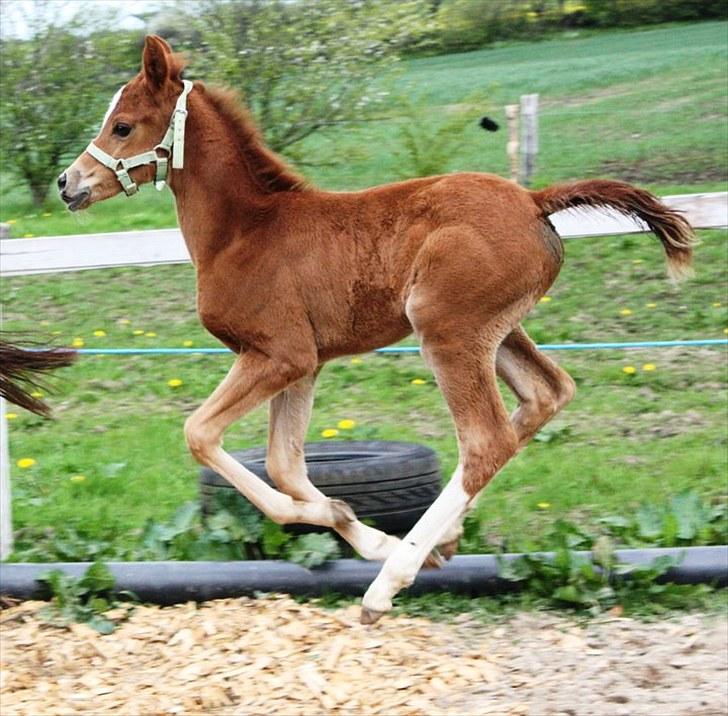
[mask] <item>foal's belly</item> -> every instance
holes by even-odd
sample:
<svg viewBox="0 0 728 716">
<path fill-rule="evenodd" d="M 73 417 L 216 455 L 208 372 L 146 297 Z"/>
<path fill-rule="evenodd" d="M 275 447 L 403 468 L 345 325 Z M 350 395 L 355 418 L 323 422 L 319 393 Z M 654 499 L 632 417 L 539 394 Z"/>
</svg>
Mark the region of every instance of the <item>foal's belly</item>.
<svg viewBox="0 0 728 716">
<path fill-rule="evenodd" d="M 351 319 L 348 325 L 347 330 L 336 336 L 318 336 L 318 353 L 320 362 L 324 362 L 340 356 L 351 355 L 368 352 L 398 342 L 412 333 L 412 327 L 404 313 L 396 317 L 388 317 L 384 321 L 382 316 L 377 317 L 373 312 L 367 315 L 359 315 Z"/>
</svg>

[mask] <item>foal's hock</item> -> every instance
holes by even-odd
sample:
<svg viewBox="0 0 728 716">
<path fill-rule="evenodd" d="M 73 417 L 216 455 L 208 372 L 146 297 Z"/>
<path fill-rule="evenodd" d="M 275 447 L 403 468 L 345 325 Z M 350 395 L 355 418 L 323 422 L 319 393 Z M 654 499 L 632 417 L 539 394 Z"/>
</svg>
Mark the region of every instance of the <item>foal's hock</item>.
<svg viewBox="0 0 728 716">
<path fill-rule="evenodd" d="M 184 432 L 192 455 L 226 479 L 277 523 L 306 522 L 333 528 L 366 559 L 385 561 L 382 570 L 364 597 L 362 619 L 370 623 L 391 607 L 391 597 L 413 580 L 421 565 L 438 566 L 455 551 L 465 515 L 489 480 L 575 393 L 572 379 L 537 349 L 519 323 L 557 278 L 564 248 L 547 215 L 571 207 L 604 205 L 643 220 L 662 242 L 672 276 L 688 273 L 693 235 L 686 221 L 649 193 L 620 182 L 600 180 L 578 182 L 530 192 L 495 175 L 468 173 L 422 178 L 355 192 L 326 192 L 310 186 L 265 146 L 251 118 L 230 92 L 182 80 L 183 62 L 160 37 L 148 36 L 145 43 L 141 71 L 114 96 L 98 136 L 59 179 L 60 195 L 73 211 L 149 182 L 168 183 L 176 199 L 179 224 L 197 272 L 197 303 L 201 321 L 209 331 L 238 355 L 228 374 L 206 402 L 187 419 Z M 324 363 L 338 356 L 363 352 L 397 341 L 414 331 L 455 421 L 459 451 L 459 467 L 440 495 L 402 542 L 360 522 L 346 502 L 327 498 L 307 479 L 303 444 L 313 402 L 315 379 Z M 266 468 L 277 489 L 264 482 L 222 450 L 225 428 L 266 400 L 271 404 Z M 519 406 L 509 418 L 497 388 L 497 375 L 515 392 Z"/>
</svg>

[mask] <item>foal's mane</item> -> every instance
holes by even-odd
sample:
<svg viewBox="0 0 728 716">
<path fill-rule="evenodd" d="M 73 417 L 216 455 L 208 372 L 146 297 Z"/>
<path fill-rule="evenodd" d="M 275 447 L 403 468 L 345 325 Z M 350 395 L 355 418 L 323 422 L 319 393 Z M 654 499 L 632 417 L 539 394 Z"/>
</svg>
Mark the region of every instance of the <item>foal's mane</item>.
<svg viewBox="0 0 728 716">
<path fill-rule="evenodd" d="M 282 159 L 266 146 L 249 110 L 242 105 L 239 95 L 236 91 L 229 88 L 213 86 L 207 87 L 203 85 L 205 93 L 216 111 L 227 123 L 233 131 L 241 150 L 254 178 L 263 192 L 268 193 L 291 191 L 298 191 L 306 188 L 306 180 L 286 164 Z"/>
</svg>

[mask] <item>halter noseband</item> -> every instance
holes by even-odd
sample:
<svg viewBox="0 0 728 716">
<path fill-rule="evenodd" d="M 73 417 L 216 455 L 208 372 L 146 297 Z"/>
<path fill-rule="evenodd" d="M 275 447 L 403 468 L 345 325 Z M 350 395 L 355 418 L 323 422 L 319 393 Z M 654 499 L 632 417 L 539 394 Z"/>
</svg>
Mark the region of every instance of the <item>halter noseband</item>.
<svg viewBox="0 0 728 716">
<path fill-rule="evenodd" d="M 162 140 L 152 150 L 126 158 L 114 158 L 91 141 L 86 150 L 90 155 L 102 164 L 114 171 L 126 195 L 131 196 L 138 191 L 138 185 L 129 177 L 128 170 L 145 164 L 156 163 L 155 186 L 160 191 L 165 187 L 168 171 L 168 161 L 171 154 L 173 169 L 183 169 L 184 157 L 184 137 L 187 112 L 186 106 L 187 96 L 194 86 L 190 80 L 182 80 L 184 87 L 177 101 L 166 132 Z M 157 152 L 163 152 L 162 157 Z"/>
</svg>

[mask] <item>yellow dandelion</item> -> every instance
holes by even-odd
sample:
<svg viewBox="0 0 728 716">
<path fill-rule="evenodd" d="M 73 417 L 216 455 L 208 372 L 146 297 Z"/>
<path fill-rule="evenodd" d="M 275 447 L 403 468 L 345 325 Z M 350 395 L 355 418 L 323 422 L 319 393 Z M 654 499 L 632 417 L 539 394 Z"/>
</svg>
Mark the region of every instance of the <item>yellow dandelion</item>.
<svg viewBox="0 0 728 716">
<path fill-rule="evenodd" d="M 31 397 L 36 398 L 40 398 L 44 397 L 44 394 L 40 391 L 37 390 L 30 393 Z"/>
<path fill-rule="evenodd" d="M 712 305 L 713 308 L 718 308 L 722 306 L 721 302 L 713 302 Z"/>
<path fill-rule="evenodd" d="M 41 216 L 46 218 L 52 216 L 52 213 L 50 212 L 44 212 Z"/>
<path fill-rule="evenodd" d="M 625 366 L 622 368 L 622 372 L 626 374 L 631 375 L 636 373 L 636 369 L 634 366 L 628 365 L 629 366 Z"/>
<path fill-rule="evenodd" d="M 32 233 L 27 233 L 23 235 L 23 238 L 33 238 L 35 235 Z"/>
<path fill-rule="evenodd" d="M 540 304 L 541 303 L 547 303 L 551 301 L 553 299 L 549 296 L 544 296 L 539 299 Z"/>
<path fill-rule="evenodd" d="M 182 380 L 177 378 L 174 378 L 167 381 L 167 384 L 169 387 L 176 388 L 182 385 L 183 381 Z"/>
<path fill-rule="evenodd" d="M 337 427 L 343 430 L 349 430 L 353 429 L 356 425 L 356 421 L 349 419 L 343 419 L 338 422 Z"/>
<path fill-rule="evenodd" d="M 423 379 L 419 378 L 414 378 L 416 379 L 411 380 L 411 384 L 414 385 L 422 385 L 426 384 L 427 381 Z"/>
<path fill-rule="evenodd" d="M 130 324 L 131 321 L 129 319 L 125 318 L 120 318 L 122 319 L 118 319 L 117 323 L 120 325 L 126 325 Z"/>
<path fill-rule="evenodd" d="M 724 328 L 724 331 L 723 329 L 724 334 L 728 334 L 728 328 Z"/>
<path fill-rule="evenodd" d="M 646 307 L 652 309 L 656 308 L 657 306 L 657 304 L 653 302 L 652 302 L 645 304 Z"/>
<path fill-rule="evenodd" d="M 85 481 L 86 477 L 81 474 L 77 474 L 79 475 L 74 475 L 69 478 L 70 481 L 74 483 L 81 483 Z"/>
<path fill-rule="evenodd" d="M 138 336 L 144 335 L 145 331 L 143 330 L 137 329 L 132 332 L 133 335 Z"/>
<path fill-rule="evenodd" d="M 32 458 L 21 458 L 16 463 L 19 468 L 24 469 L 28 469 L 36 464 L 36 460 Z"/>
<path fill-rule="evenodd" d="M 321 433 L 321 436 L 325 438 L 331 438 L 336 436 L 340 433 L 337 429 L 331 428 L 326 428 L 328 429 L 324 429 Z"/>
<path fill-rule="evenodd" d="M 190 347 L 194 345 L 194 342 L 191 340 L 187 340 L 183 341 L 183 346 L 186 347 Z"/>
<path fill-rule="evenodd" d="M 551 507 L 551 503 L 547 502 L 539 502 L 537 505 L 538 509 L 545 510 L 549 509 Z"/>
<path fill-rule="evenodd" d="M 104 337 L 107 335 L 105 331 L 100 329 L 94 331 L 93 334 L 96 337 Z"/>
<path fill-rule="evenodd" d="M 651 363 L 647 363 L 643 364 L 642 369 L 643 371 L 648 372 L 655 371 L 657 366 L 655 364 Z"/>
<path fill-rule="evenodd" d="M 18 415 L 17 413 L 11 412 L 7 412 L 4 417 L 8 420 L 13 420 L 17 419 Z"/>
<path fill-rule="evenodd" d="M 152 331 L 149 331 L 143 334 L 147 337 L 156 337 L 157 335 L 157 333 Z"/>
<path fill-rule="evenodd" d="M 620 310 L 620 315 L 625 316 L 629 316 L 633 314 L 632 310 L 628 308 L 625 308 Z"/>
<path fill-rule="evenodd" d="M 5 222 L 6 223 L 10 225 L 13 225 L 17 223 L 17 219 L 10 219 Z"/>
<path fill-rule="evenodd" d="M 363 361 L 362 359 L 357 357 L 353 357 L 352 359 L 351 357 L 350 363 L 354 365 L 359 365 L 363 363 Z"/>
<path fill-rule="evenodd" d="M 71 345 L 76 348 L 80 348 L 84 346 L 85 344 L 83 338 L 79 337 L 75 337 L 72 341 Z"/>
</svg>

